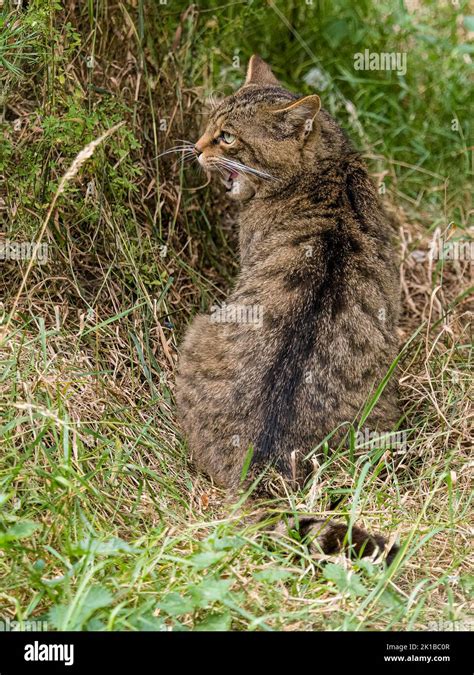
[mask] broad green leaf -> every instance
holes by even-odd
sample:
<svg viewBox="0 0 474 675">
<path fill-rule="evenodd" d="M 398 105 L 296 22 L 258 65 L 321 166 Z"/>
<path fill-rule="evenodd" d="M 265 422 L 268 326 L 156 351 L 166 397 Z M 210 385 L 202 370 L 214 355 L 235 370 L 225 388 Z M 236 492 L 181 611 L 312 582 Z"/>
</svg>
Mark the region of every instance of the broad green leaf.
<svg viewBox="0 0 474 675">
<path fill-rule="evenodd" d="M 64 626 L 66 622 L 67 617 L 67 613 L 68 607 L 64 605 L 59 604 L 52 607 L 51 608 L 48 613 L 48 622 L 51 623 L 54 628 L 58 630 L 64 630 Z"/>
<path fill-rule="evenodd" d="M 121 553 L 135 553 L 139 550 L 118 537 L 112 537 L 103 541 L 91 538 L 80 541 L 73 549 L 75 554 L 80 555 L 92 552 L 96 554 L 109 555 L 109 556 Z"/>
<path fill-rule="evenodd" d="M 40 528 L 39 524 L 32 521 L 25 520 L 16 523 L 5 532 L 0 533 L 0 546 L 4 545 L 17 540 L 26 538 L 31 536 L 34 532 Z"/>
<path fill-rule="evenodd" d="M 157 603 L 157 607 L 169 615 L 178 617 L 179 616 L 193 612 L 195 608 L 193 601 L 188 597 L 179 595 L 178 593 L 173 592 L 166 595 L 163 600 Z"/>
<path fill-rule="evenodd" d="M 111 604 L 113 600 L 113 596 L 108 589 L 99 585 L 91 587 L 87 593 L 83 602 L 82 605 L 83 610 L 87 612 L 89 616 L 96 610 L 100 608 L 105 607 Z"/>
<path fill-rule="evenodd" d="M 204 579 L 200 584 L 190 587 L 189 592 L 194 601 L 196 606 L 201 607 L 207 607 L 210 603 L 223 600 L 226 597 L 233 580 L 209 578 L 210 579 Z"/>
<path fill-rule="evenodd" d="M 351 595 L 359 597 L 367 595 L 368 592 L 366 588 L 362 583 L 359 575 L 352 570 L 346 570 L 341 565 L 330 563 L 324 567 L 323 575 L 327 580 L 334 582 L 339 591 L 348 593 Z"/>
<path fill-rule="evenodd" d="M 211 614 L 198 624 L 194 626 L 194 631 L 214 631 L 219 632 L 226 631 L 230 630 L 231 622 L 231 617 L 230 613 L 226 612 L 221 614 Z"/>
<path fill-rule="evenodd" d="M 74 607 L 72 611 L 69 605 L 59 604 L 52 607 L 48 614 L 49 620 L 57 630 L 81 630 L 83 626 L 97 610 L 109 606 L 113 601 L 113 597 L 109 590 L 101 586 L 97 585 L 89 588 L 85 594 Z"/>
<path fill-rule="evenodd" d="M 133 621 L 132 625 L 136 628 L 141 631 L 163 631 L 167 630 L 165 622 L 161 618 L 157 617 L 150 613 L 146 613 L 138 617 Z"/>
<path fill-rule="evenodd" d="M 221 560 L 226 556 L 226 551 L 216 551 L 214 552 L 210 551 L 194 554 L 190 559 L 191 564 L 198 570 L 207 569 Z"/>
<path fill-rule="evenodd" d="M 260 581 L 265 582 L 270 582 L 270 583 L 286 579 L 292 576 L 291 573 L 285 570 L 276 568 L 273 569 L 269 569 L 263 570 L 253 573 L 254 578 Z"/>
<path fill-rule="evenodd" d="M 246 543 L 244 539 L 240 537 L 236 536 L 225 536 L 220 538 L 216 538 L 209 540 L 213 547 L 215 551 L 233 550 L 237 550 L 243 547 Z"/>
</svg>

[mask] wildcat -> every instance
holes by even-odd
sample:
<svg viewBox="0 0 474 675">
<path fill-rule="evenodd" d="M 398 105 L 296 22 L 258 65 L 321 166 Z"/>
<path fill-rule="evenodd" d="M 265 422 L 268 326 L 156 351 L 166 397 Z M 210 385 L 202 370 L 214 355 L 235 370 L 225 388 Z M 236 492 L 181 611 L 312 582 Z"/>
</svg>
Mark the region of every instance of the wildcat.
<svg viewBox="0 0 474 675">
<path fill-rule="evenodd" d="M 238 490 L 244 463 L 252 447 L 251 478 L 270 465 L 292 486 L 302 486 L 313 465 L 304 457 L 330 433 L 342 426 L 330 442 L 336 443 L 360 414 L 368 398 L 386 374 L 397 352 L 396 328 L 399 311 L 398 275 L 390 223 L 361 159 L 340 127 L 321 106 L 317 94 L 300 98 L 282 87 L 264 61 L 254 54 L 249 63 L 245 84 L 212 111 L 204 134 L 195 145 L 196 158 L 206 171 L 219 173 L 231 199 L 240 202 L 239 238 L 240 272 L 224 307 L 196 317 L 187 331 L 181 349 L 177 387 L 178 412 L 195 464 L 218 484 L 232 491 Z M 334 553 L 346 545 L 347 526 L 341 523 L 304 517 L 297 524 L 302 535 L 311 535 L 323 553 Z M 372 429 L 389 430 L 398 419 L 396 384 L 391 378 L 366 423 Z M 367 556 L 385 547 L 385 539 L 353 526 L 351 537 L 354 551 Z"/>
</svg>

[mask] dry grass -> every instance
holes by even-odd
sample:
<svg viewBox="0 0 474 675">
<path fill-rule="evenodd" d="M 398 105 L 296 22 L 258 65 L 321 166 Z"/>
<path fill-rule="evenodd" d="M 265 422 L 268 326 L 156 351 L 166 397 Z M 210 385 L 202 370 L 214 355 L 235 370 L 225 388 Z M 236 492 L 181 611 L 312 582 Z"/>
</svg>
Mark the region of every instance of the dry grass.
<svg viewBox="0 0 474 675">
<path fill-rule="evenodd" d="M 401 281 L 404 308 L 399 340 L 403 354 L 398 373 L 405 416 L 401 427 L 410 430 L 408 452 L 395 457 L 375 451 L 355 460 L 342 452 L 320 463 L 314 482 L 303 495 L 288 496 L 292 509 L 328 514 L 329 497 L 346 495 L 338 513 L 401 541 L 403 554 L 389 572 L 380 566 L 337 559 L 322 567 L 309 557 L 301 543 L 291 537 L 271 545 L 207 480 L 193 471 L 174 421 L 173 380 L 180 336 L 192 313 L 223 293 L 236 269 L 234 216 L 213 185 L 202 190 L 203 177 L 171 156 L 155 159 L 179 138 L 194 138 L 202 121 L 202 100 L 214 87 L 213 62 L 205 45 L 198 49 L 202 25 L 212 32 L 213 13 L 184 7 L 181 13 L 170 7 L 162 24 L 156 7 L 139 2 L 98 4 L 93 20 L 77 1 L 71 0 L 56 15 L 40 3 L 10 20 L 24 28 L 21 47 L 23 75 L 7 72 L 4 127 L 9 151 L 1 169 L 8 179 L 2 201 L 6 238 L 15 241 L 44 241 L 49 247 L 45 265 L 13 260 L 1 262 L 0 293 L 6 313 L 0 343 L 0 444 L 0 513 L 3 535 L 0 545 L 0 614 L 26 620 L 47 615 L 51 627 L 101 629 L 185 628 L 238 629 L 426 629 L 430 621 L 469 621 L 469 542 L 471 517 L 472 375 L 471 299 L 472 263 L 432 260 L 425 254 L 433 237 L 433 224 L 449 223 L 456 208 L 458 231 L 469 237 L 467 188 L 460 182 L 452 188 L 416 165 L 400 169 L 391 156 L 367 154 L 376 179 L 391 180 L 385 199 L 400 221 Z M 73 175 L 67 172 L 78 153 L 105 140 Z M 342 116 L 345 97 L 332 83 L 327 97 Z M 229 58 L 222 53 L 215 56 L 233 79 Z M 360 100 L 354 135 L 367 111 Z M 420 192 L 412 193 L 413 175 L 420 177 Z M 81 36 L 81 45 L 71 48 L 75 31 Z M 94 68 L 86 66 L 93 50 Z"/>
</svg>

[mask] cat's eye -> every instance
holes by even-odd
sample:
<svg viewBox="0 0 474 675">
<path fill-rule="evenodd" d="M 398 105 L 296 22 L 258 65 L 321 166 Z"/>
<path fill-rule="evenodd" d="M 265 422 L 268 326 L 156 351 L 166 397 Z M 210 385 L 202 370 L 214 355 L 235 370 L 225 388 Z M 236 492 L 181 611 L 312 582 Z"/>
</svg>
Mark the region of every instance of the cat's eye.
<svg viewBox="0 0 474 675">
<path fill-rule="evenodd" d="M 221 134 L 221 138 L 226 144 L 230 144 L 234 142 L 236 138 L 233 134 L 229 133 L 230 132 L 223 131 Z"/>
</svg>

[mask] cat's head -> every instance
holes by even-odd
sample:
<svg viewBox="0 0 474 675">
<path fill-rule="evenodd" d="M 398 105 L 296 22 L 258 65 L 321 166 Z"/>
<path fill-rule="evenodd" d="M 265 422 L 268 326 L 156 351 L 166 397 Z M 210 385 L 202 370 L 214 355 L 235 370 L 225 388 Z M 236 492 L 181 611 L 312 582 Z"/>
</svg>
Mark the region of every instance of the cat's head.
<svg viewBox="0 0 474 675">
<path fill-rule="evenodd" d="M 299 98 L 282 87 L 274 76 L 269 66 L 260 57 L 253 55 L 250 60 L 245 83 L 236 93 L 226 98 L 212 111 L 205 132 L 195 145 L 195 151 L 202 166 L 208 171 L 215 171 L 219 173 L 230 197 L 236 200 L 248 200 L 261 192 L 276 189 L 296 175 L 305 171 L 305 163 L 311 161 L 311 154 L 308 150 L 312 143 L 316 127 L 315 120 L 320 109 L 320 98 L 316 95 Z"/>
</svg>

